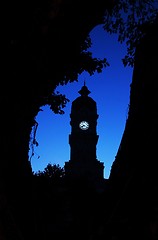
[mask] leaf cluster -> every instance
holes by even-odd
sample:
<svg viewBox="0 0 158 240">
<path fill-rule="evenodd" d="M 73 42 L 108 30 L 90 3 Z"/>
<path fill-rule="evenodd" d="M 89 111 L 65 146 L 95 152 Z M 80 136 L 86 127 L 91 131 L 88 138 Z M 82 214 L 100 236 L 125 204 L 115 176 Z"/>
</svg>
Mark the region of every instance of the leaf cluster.
<svg viewBox="0 0 158 240">
<path fill-rule="evenodd" d="M 64 168 L 60 167 L 60 165 L 58 164 L 54 164 L 52 165 L 51 163 L 47 163 L 49 164 L 43 169 L 45 170 L 41 171 L 40 170 L 37 172 L 33 174 L 36 176 L 42 177 L 53 180 L 58 180 L 64 177 L 65 176 L 65 172 Z"/>
<path fill-rule="evenodd" d="M 127 52 L 124 58 L 122 59 L 124 66 L 133 66 L 134 62 L 134 58 L 135 52 L 136 47 L 145 33 L 143 26 L 151 24 L 156 18 L 158 14 L 158 2 L 153 0 L 117 0 L 115 3 L 114 8 L 110 11 L 112 12 L 106 12 L 104 20 L 104 29 L 111 34 L 113 33 L 118 35 L 118 41 L 121 43 L 125 42 L 127 47 Z"/>
<path fill-rule="evenodd" d="M 88 35 L 84 42 L 81 45 L 80 53 L 74 60 L 73 64 L 71 63 L 65 63 L 64 66 L 64 74 L 57 85 L 61 85 L 62 86 L 75 81 L 78 81 L 78 76 L 84 72 L 84 71 L 88 72 L 90 76 L 94 74 L 95 72 L 100 73 L 101 73 L 103 68 L 104 68 L 110 65 L 109 64 L 106 58 L 102 59 L 92 57 L 92 53 L 88 50 L 91 46 L 91 40 L 89 36 L 90 35 Z M 64 114 L 64 109 L 69 101 L 69 99 L 65 96 L 67 95 L 62 94 L 57 91 L 54 90 L 52 94 L 44 98 L 43 101 L 42 105 L 49 105 L 51 110 L 56 114 Z"/>
<path fill-rule="evenodd" d="M 57 90 L 57 92 L 53 92 L 51 95 L 46 98 L 45 99 L 45 104 L 43 105 L 49 105 L 51 110 L 56 114 L 64 114 L 64 110 L 63 109 L 69 101 L 64 94 L 60 94 Z"/>
</svg>

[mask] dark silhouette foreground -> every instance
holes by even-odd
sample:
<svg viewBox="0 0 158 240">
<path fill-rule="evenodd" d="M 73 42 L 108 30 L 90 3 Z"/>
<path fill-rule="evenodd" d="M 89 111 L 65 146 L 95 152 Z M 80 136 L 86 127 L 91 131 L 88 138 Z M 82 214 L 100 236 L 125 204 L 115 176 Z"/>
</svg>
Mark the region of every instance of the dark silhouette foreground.
<svg viewBox="0 0 158 240">
<path fill-rule="evenodd" d="M 86 55 L 81 54 L 81 47 L 87 35 L 94 27 L 102 22 L 105 9 L 109 7 L 109 1 L 88 1 L 89 5 L 85 5 L 85 1 L 60 1 L 46 2 L 45 6 L 32 0 L 30 9 L 29 1 L 20 7 L 18 2 L 7 2 L 6 28 L 7 46 L 2 62 L 3 80 L 1 95 L 1 138 L 0 187 L 0 238 L 5 240 L 50 239 L 61 239 L 65 238 L 74 239 L 129 239 L 157 240 L 158 236 L 158 202 L 157 195 L 158 189 L 157 158 L 158 112 L 158 86 L 157 81 L 158 77 L 157 64 L 158 48 L 158 25 L 157 21 L 145 30 L 146 34 L 137 48 L 131 89 L 129 113 L 119 150 L 111 170 L 110 178 L 106 181 L 104 193 L 97 193 L 94 188 L 84 181 L 74 182 L 60 181 L 54 185 L 51 181 L 33 176 L 28 157 L 29 143 L 31 130 L 34 125 L 34 119 L 42 105 L 52 101 L 52 93 L 60 82 L 67 83 L 69 79 L 74 80 L 78 74 L 87 68 L 93 74 L 97 66 L 106 62 L 94 62 Z M 65 103 L 62 97 L 54 95 L 58 107 L 51 106 L 55 113 L 59 111 L 61 102 Z"/>
</svg>

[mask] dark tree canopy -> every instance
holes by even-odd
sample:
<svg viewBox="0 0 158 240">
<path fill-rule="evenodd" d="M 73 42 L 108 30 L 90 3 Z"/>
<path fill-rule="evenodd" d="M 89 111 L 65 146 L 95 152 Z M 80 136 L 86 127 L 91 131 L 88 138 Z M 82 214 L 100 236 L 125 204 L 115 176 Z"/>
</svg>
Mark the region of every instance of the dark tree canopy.
<svg viewBox="0 0 158 240">
<path fill-rule="evenodd" d="M 50 162 L 44 169 L 43 171 L 37 171 L 35 174 L 35 176 L 43 177 L 53 180 L 59 180 L 59 179 L 64 177 L 65 173 L 64 168 L 60 167 L 60 165 L 58 164 L 53 164 L 53 166 Z"/>
<path fill-rule="evenodd" d="M 152 0 L 117 0 L 111 12 L 107 11 L 106 12 L 104 20 L 104 29 L 111 34 L 114 33 L 118 35 L 118 40 L 120 43 L 125 42 L 127 47 L 127 54 L 124 56 L 123 61 L 124 66 L 133 66 L 134 64 L 135 49 L 139 42 L 146 33 L 146 28 L 154 22 L 157 16 L 158 12 L 158 1 Z"/>
<path fill-rule="evenodd" d="M 151 0 L 129 0 L 105 1 L 105 3 L 98 2 L 98 6 L 90 1 L 82 2 L 77 1 L 75 7 L 71 5 L 71 1 L 58 0 L 54 1 L 44 1 L 36 2 L 35 0 L 24 4 L 17 1 L 9 1 L 9 5 L 7 6 L 8 20 L 5 27 L 8 47 L 5 56 L 7 64 L 17 79 L 20 78 L 21 83 L 26 84 L 22 77 L 25 73 L 28 82 L 30 77 L 35 79 L 32 83 L 32 89 L 36 88 L 40 95 L 44 95 L 40 99 L 40 105 L 50 105 L 51 110 L 55 113 L 64 113 L 63 110 L 68 99 L 55 91 L 56 87 L 60 84 L 63 85 L 69 82 L 77 81 L 78 75 L 85 71 L 92 75 L 96 72 L 101 72 L 103 68 L 109 65 L 106 58 L 102 59 L 93 58 L 91 53 L 88 49 L 91 45 L 91 41 L 88 30 L 84 32 L 82 38 L 79 33 L 85 15 L 89 12 L 88 21 L 90 22 L 92 17 L 96 17 L 97 8 L 99 17 L 100 12 L 104 17 L 97 19 L 98 24 L 104 23 L 104 28 L 106 32 L 118 34 L 118 41 L 122 42 L 125 41 L 127 45 L 127 53 L 123 61 L 124 65 L 133 65 L 134 50 L 140 37 L 144 34 L 144 28 L 141 26 L 153 20 L 157 14 L 157 1 Z M 74 19 L 74 28 L 67 27 Z M 71 52 L 70 49 L 77 47 L 75 52 Z M 46 87 L 47 85 L 50 86 L 51 92 Z M 44 84 L 39 78 L 44 78 Z M 103 5 L 102 14 L 101 11 L 101 3 Z M 84 16 L 79 16 L 81 11 Z M 73 30 L 73 38 L 71 33 Z M 95 13 L 93 4 L 95 6 Z"/>
</svg>

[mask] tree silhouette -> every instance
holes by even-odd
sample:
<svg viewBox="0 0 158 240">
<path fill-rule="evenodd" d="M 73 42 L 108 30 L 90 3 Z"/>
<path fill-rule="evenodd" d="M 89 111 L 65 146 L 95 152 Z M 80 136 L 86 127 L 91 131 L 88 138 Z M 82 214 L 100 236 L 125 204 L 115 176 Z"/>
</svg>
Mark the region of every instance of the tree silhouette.
<svg viewBox="0 0 158 240">
<path fill-rule="evenodd" d="M 47 178 L 53 180 L 58 180 L 64 177 L 65 175 L 65 173 L 64 168 L 60 167 L 60 165 L 58 164 L 54 164 L 52 165 L 51 163 L 47 163 L 49 164 L 43 169 L 45 170 L 41 171 L 40 170 L 35 173 L 35 176 L 39 176 Z"/>
<path fill-rule="evenodd" d="M 146 30 L 147 26 L 152 24 L 155 20 L 158 14 L 158 2 L 154 0 L 148 0 L 150 1 L 142 0 L 143 1 L 135 0 L 128 0 L 126 1 L 122 0 L 118 0 L 113 8 L 111 12 L 106 11 L 108 12 L 105 14 L 104 23 L 104 29 L 111 34 L 115 33 L 116 34 L 118 35 L 118 40 L 120 43 L 125 42 L 127 47 L 127 52 L 123 59 L 122 59 L 124 66 L 133 66 L 134 64 L 135 51 L 136 47 L 142 38 L 146 34 Z"/>
</svg>

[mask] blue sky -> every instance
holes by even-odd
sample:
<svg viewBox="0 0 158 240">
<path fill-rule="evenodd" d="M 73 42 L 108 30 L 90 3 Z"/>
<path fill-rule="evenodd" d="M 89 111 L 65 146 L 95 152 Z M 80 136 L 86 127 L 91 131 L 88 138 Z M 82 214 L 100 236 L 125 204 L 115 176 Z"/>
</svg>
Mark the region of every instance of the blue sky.
<svg viewBox="0 0 158 240">
<path fill-rule="evenodd" d="M 132 73 L 133 69 L 130 67 L 124 67 L 121 60 L 126 52 L 125 45 L 118 43 L 116 35 L 110 35 L 103 30 L 102 26 L 97 26 L 92 31 L 90 35 L 92 39 L 92 45 L 91 50 L 94 57 L 102 58 L 106 57 L 111 65 L 102 71 L 102 73 L 97 73 L 90 77 L 87 73 L 80 74 L 78 81 L 64 86 L 60 86 L 56 89 L 65 95 L 70 101 L 64 109 L 65 113 L 64 115 L 57 115 L 52 112 L 48 106 L 42 107 L 43 111 L 39 112 L 36 118 L 39 125 L 37 130 L 36 139 L 40 145 L 34 149 L 35 154 L 31 159 L 32 170 L 35 172 L 39 170 L 43 170 L 47 165 L 49 163 L 58 164 L 63 168 L 65 161 L 70 160 L 70 147 L 68 143 L 68 138 L 71 131 L 70 124 L 70 114 L 72 101 L 79 96 L 78 92 L 83 85 L 85 80 L 87 86 L 91 92 L 90 96 L 96 101 L 99 118 L 98 117 L 97 131 L 99 138 L 97 146 L 97 159 L 104 163 L 104 177 L 108 179 L 110 172 L 111 166 L 116 156 L 124 129 L 128 111 L 130 88 L 130 84 L 132 80 Z"/>
</svg>

